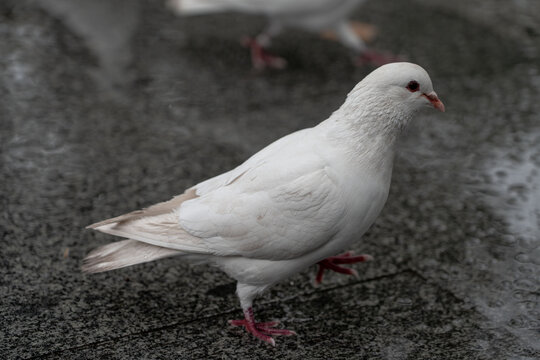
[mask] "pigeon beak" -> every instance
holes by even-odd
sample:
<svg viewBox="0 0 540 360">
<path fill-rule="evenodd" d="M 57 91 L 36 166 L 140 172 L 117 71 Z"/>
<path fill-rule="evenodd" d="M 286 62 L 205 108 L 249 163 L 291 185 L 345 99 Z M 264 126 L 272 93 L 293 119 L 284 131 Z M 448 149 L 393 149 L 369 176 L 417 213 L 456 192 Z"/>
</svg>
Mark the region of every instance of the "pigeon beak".
<svg viewBox="0 0 540 360">
<path fill-rule="evenodd" d="M 440 100 L 435 92 L 432 92 L 428 94 L 422 94 L 422 96 L 423 96 L 428 99 L 428 100 L 433 106 L 433 107 L 442 112 L 445 112 L 445 107 L 441 100 Z"/>
</svg>

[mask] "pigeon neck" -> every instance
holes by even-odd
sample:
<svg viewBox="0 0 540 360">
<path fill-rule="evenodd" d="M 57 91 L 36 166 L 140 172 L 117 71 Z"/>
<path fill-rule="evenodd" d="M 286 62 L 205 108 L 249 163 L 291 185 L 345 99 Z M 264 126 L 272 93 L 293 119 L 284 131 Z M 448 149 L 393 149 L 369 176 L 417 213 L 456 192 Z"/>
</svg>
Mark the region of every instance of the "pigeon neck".
<svg viewBox="0 0 540 360">
<path fill-rule="evenodd" d="M 396 140 L 412 116 L 412 112 L 390 103 L 389 99 L 376 94 L 362 93 L 351 93 L 344 104 L 336 111 L 321 126 L 326 128 L 328 138 L 335 143 L 346 147 L 354 158 L 363 159 L 376 166 L 393 160 Z"/>
<path fill-rule="evenodd" d="M 404 106 L 392 102 L 386 97 L 363 93 L 358 96 L 349 96 L 344 104 L 336 111 L 332 115 L 327 121 L 333 124 L 336 129 L 342 129 L 346 132 L 348 137 L 352 137 L 358 140 L 365 141 L 370 138 L 377 138 L 381 137 L 386 138 L 388 142 L 393 142 L 406 126 L 414 113 Z"/>
<path fill-rule="evenodd" d="M 359 133 L 368 134 L 372 136 L 383 136 L 396 137 L 404 128 L 412 117 L 413 112 L 404 102 L 397 102 L 387 93 L 372 89 L 369 91 L 359 86 L 349 93 L 345 102 L 332 116 L 342 120 L 352 130 Z"/>
</svg>

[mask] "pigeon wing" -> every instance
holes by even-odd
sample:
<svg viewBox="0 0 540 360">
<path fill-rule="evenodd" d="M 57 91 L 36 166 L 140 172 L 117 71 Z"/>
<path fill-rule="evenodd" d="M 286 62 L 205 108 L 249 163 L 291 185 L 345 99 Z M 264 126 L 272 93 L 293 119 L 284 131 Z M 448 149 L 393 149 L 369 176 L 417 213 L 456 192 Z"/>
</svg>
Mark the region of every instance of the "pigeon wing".
<svg viewBox="0 0 540 360">
<path fill-rule="evenodd" d="M 265 259 L 287 259 L 300 256 L 325 244 L 337 231 L 344 209 L 344 202 L 338 180 L 328 163 L 317 151 L 322 141 L 312 129 L 303 129 L 278 140 L 254 155 L 243 164 L 230 171 L 205 181 L 189 189 L 183 194 L 163 203 L 88 226 L 102 232 L 188 253 L 228 256 L 242 256 Z"/>
<path fill-rule="evenodd" d="M 217 256 L 240 256 L 263 259 L 276 260 L 296 258 L 314 250 L 329 241 L 337 231 L 345 209 L 342 195 L 337 178 L 323 160 L 315 155 L 298 154 L 298 160 L 287 163 L 287 169 L 283 169 L 279 161 L 265 162 L 254 168 L 244 170 L 234 181 L 197 198 L 182 204 L 177 212 L 180 225 L 186 231 L 195 237 L 202 238 L 207 249 Z"/>
</svg>

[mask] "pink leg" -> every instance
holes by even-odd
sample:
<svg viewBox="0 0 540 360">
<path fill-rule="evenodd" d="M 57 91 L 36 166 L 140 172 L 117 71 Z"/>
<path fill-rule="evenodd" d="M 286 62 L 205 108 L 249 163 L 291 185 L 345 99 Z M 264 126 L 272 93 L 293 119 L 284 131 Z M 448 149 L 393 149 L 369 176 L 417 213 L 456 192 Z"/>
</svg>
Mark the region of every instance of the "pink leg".
<svg viewBox="0 0 540 360">
<path fill-rule="evenodd" d="M 287 64 L 286 60 L 280 57 L 273 55 L 266 51 L 262 45 L 255 39 L 251 38 L 247 38 L 242 41 L 243 45 L 250 48 L 252 64 L 255 69 L 260 70 L 267 68 L 281 69 L 285 68 Z"/>
<path fill-rule="evenodd" d="M 405 59 L 401 58 L 401 57 L 384 52 L 380 52 L 373 50 L 368 49 L 363 52 L 356 60 L 356 65 L 359 66 L 368 65 L 381 66 L 388 63 L 404 61 Z"/>
<path fill-rule="evenodd" d="M 341 255 L 330 257 L 318 262 L 318 266 L 319 266 L 315 281 L 316 285 L 321 284 L 325 270 L 329 270 L 340 273 L 349 275 L 353 275 L 356 277 L 358 277 L 356 270 L 339 266 L 339 264 L 351 264 L 359 262 L 364 262 L 373 260 L 372 256 L 364 254 L 365 255 L 352 256 L 352 252 L 347 252 Z"/>
<path fill-rule="evenodd" d="M 252 307 L 248 307 L 244 312 L 245 319 L 241 320 L 229 320 L 229 323 L 234 326 L 244 326 L 247 332 L 250 333 L 259 339 L 266 342 L 272 344 L 270 345 L 275 346 L 275 340 L 269 335 L 286 335 L 284 336 L 297 335 L 294 331 L 283 329 L 275 329 L 274 327 L 280 323 L 277 321 L 256 323 L 255 321 Z"/>
</svg>

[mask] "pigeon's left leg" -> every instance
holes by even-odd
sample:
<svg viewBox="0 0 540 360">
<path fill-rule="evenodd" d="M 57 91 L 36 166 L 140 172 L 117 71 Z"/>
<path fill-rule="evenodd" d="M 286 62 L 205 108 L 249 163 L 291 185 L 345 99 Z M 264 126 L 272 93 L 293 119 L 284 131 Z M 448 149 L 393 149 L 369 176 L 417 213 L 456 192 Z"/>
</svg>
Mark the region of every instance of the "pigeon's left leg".
<svg viewBox="0 0 540 360">
<path fill-rule="evenodd" d="M 318 266 L 319 266 L 315 281 L 316 285 L 321 284 L 325 270 L 329 270 L 340 273 L 344 274 L 351 275 L 358 277 L 356 270 L 339 266 L 341 264 L 351 264 L 360 262 L 364 262 L 373 260 L 372 256 L 365 254 L 356 256 L 352 256 L 352 252 L 347 252 L 341 255 L 330 257 L 318 262 Z"/>
<path fill-rule="evenodd" d="M 243 326 L 246 330 L 249 333 L 261 340 L 275 346 L 275 341 L 271 335 L 284 335 L 288 336 L 297 334 L 293 331 L 284 329 L 278 329 L 274 328 L 279 324 L 279 321 L 265 322 L 255 322 L 252 304 L 254 298 L 261 291 L 255 287 L 238 283 L 237 288 L 237 293 L 240 300 L 244 315 L 244 319 L 240 320 L 229 320 L 229 323 L 234 326 Z"/>
<path fill-rule="evenodd" d="M 399 57 L 389 53 L 381 52 L 369 49 L 363 40 L 358 36 L 349 22 L 345 21 L 337 25 L 335 31 L 341 43 L 359 55 L 355 63 L 359 66 L 364 65 L 371 65 L 380 66 L 391 62 L 402 61 Z"/>
<path fill-rule="evenodd" d="M 254 38 L 247 38 L 242 41 L 245 46 L 250 48 L 252 64 L 255 69 L 260 70 L 267 68 L 281 69 L 285 68 L 287 64 L 286 60 L 270 53 L 265 49 L 270 46 L 272 38 L 278 35 L 282 29 L 282 25 L 277 21 L 271 21 L 269 26 L 265 31 Z"/>
</svg>

